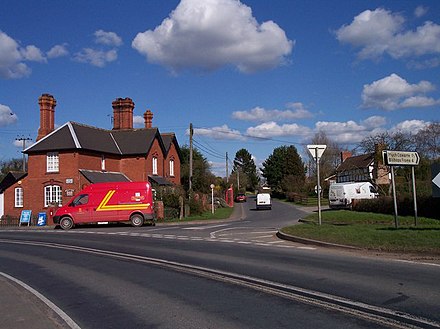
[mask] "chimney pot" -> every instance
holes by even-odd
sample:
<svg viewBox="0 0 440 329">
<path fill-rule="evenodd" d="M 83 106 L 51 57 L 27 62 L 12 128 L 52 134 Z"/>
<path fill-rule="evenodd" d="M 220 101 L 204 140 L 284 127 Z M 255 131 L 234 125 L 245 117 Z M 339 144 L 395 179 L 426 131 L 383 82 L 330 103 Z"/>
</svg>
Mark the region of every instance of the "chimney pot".
<svg viewBox="0 0 440 329">
<path fill-rule="evenodd" d="M 38 102 L 40 107 L 40 126 L 38 130 L 38 134 L 36 139 L 37 141 L 44 137 L 50 133 L 54 130 L 54 116 L 55 108 L 57 103 L 55 99 L 52 95 L 46 93 L 41 95 Z"/>
<path fill-rule="evenodd" d="M 148 110 L 144 113 L 145 127 L 145 128 L 150 129 L 148 128 L 152 128 L 152 124 L 153 114 L 150 110 Z"/>
<path fill-rule="evenodd" d="M 116 100 L 112 102 L 113 112 L 113 130 L 128 129 L 133 129 L 133 110 L 135 105 L 131 98 L 126 97 L 125 99 L 121 98 L 117 98 Z"/>
</svg>

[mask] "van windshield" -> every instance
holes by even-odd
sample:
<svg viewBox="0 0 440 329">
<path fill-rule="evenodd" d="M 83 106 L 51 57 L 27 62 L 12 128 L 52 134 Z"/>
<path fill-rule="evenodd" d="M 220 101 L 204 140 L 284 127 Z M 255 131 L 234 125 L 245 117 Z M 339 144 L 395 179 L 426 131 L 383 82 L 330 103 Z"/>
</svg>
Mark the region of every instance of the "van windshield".
<svg viewBox="0 0 440 329">
<path fill-rule="evenodd" d="M 89 195 L 87 194 L 81 194 L 74 199 L 70 205 L 71 206 L 73 206 L 84 205 L 88 203 Z"/>
</svg>

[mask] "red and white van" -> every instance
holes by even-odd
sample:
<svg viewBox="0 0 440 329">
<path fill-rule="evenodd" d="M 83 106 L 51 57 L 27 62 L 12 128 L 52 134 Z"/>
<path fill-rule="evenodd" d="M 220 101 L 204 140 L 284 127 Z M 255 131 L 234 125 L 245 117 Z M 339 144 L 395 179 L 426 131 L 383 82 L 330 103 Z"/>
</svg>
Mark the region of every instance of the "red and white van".
<svg viewBox="0 0 440 329">
<path fill-rule="evenodd" d="M 132 226 L 141 227 L 147 219 L 154 225 L 155 218 L 153 206 L 153 201 L 151 185 L 147 182 L 113 182 L 111 183 L 100 183 L 92 184 L 86 187 L 76 195 L 65 205 L 56 210 L 53 220 L 55 224 L 59 224 L 62 229 L 67 230 L 77 224 L 119 222 L 130 222 Z"/>
</svg>

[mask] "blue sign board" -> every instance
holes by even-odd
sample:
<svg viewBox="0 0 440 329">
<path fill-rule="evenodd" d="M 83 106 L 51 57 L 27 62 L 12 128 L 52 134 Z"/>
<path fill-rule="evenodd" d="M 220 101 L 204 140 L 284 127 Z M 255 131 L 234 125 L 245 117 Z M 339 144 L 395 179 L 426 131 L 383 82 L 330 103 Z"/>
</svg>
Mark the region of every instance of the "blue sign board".
<svg viewBox="0 0 440 329">
<path fill-rule="evenodd" d="M 32 211 L 30 210 L 22 210 L 20 218 L 19 226 L 21 226 L 22 223 L 27 223 L 29 227 L 31 221 L 31 217 Z"/>
<path fill-rule="evenodd" d="M 42 212 L 38 213 L 37 227 L 38 226 L 45 226 L 47 222 L 47 216 L 45 212 Z"/>
</svg>

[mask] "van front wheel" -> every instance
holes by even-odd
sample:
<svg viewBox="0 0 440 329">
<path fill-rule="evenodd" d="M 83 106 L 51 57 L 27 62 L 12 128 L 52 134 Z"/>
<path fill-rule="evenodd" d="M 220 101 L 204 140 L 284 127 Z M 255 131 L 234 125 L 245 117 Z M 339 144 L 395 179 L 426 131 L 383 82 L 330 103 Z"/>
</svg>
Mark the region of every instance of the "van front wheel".
<svg viewBox="0 0 440 329">
<path fill-rule="evenodd" d="M 71 229 L 74 225 L 73 220 L 69 217 L 63 217 L 60 221 L 60 226 L 63 230 L 67 230 Z"/>
<path fill-rule="evenodd" d="M 142 216 L 138 214 L 135 214 L 131 216 L 130 221 L 132 226 L 135 227 L 141 227 L 143 224 L 144 220 Z"/>
</svg>

